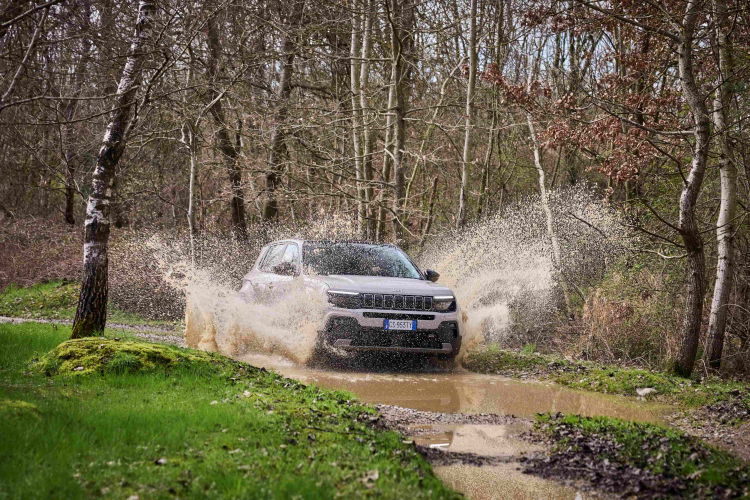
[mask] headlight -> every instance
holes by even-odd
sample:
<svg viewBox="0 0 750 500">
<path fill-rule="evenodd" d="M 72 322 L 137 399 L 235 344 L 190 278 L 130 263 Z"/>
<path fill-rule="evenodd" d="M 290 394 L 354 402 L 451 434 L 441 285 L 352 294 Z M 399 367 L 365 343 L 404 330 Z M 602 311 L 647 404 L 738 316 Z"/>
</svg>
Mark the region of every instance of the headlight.
<svg viewBox="0 0 750 500">
<path fill-rule="evenodd" d="M 455 301 L 455 297 L 451 295 L 447 295 L 445 296 L 437 296 L 433 297 L 433 306 L 434 310 L 443 312 L 455 310 L 456 305 Z"/>
<path fill-rule="evenodd" d="M 334 290 L 330 290 L 327 292 L 328 296 L 328 302 L 337 307 L 355 309 L 360 307 L 360 300 L 359 293 L 355 292 L 351 292 Z"/>
</svg>

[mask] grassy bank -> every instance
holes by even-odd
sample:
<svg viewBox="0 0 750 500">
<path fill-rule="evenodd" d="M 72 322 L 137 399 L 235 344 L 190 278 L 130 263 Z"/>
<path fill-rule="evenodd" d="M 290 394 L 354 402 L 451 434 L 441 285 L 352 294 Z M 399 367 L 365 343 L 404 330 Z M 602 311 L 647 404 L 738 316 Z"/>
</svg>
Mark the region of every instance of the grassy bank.
<svg viewBox="0 0 750 500">
<path fill-rule="evenodd" d="M 651 388 L 657 391 L 646 396 L 670 403 L 675 403 L 688 407 L 704 406 L 721 402 L 730 402 L 740 407 L 750 409 L 750 390 L 746 384 L 714 378 L 699 380 L 688 380 L 661 372 L 655 372 L 641 369 L 599 365 L 580 361 L 572 361 L 557 357 L 542 355 L 537 353 L 503 350 L 493 346 L 489 346 L 469 354 L 463 361 L 463 366 L 471 371 L 510 376 L 528 376 L 550 380 L 572 388 L 611 394 L 638 396 L 637 389 Z"/>
<path fill-rule="evenodd" d="M 747 498 L 750 486 L 750 467 L 737 457 L 702 442 L 677 430 L 647 423 L 627 422 L 616 418 L 600 417 L 589 418 L 572 415 L 542 414 L 537 417 L 536 428 L 551 445 L 550 456 L 544 460 L 532 461 L 527 465 L 549 477 L 586 480 L 602 490 L 624 496 L 635 495 L 641 498 L 665 497 L 714 498 Z"/>
<path fill-rule="evenodd" d="M 27 287 L 21 287 L 11 284 L 0 292 L 0 316 L 19 317 L 37 319 L 57 319 L 72 320 L 75 314 L 80 287 L 80 283 L 65 281 L 51 281 Z M 110 307 L 108 311 L 108 322 L 129 325 L 144 325 L 170 328 L 174 326 L 175 322 L 146 320 L 138 315 Z"/>
<path fill-rule="evenodd" d="M 375 410 L 357 402 L 347 393 L 320 390 L 217 355 L 142 342 L 132 339 L 93 339 L 59 344 L 69 338 L 69 328 L 30 324 L 0 326 L 0 464 L 0 498 L 129 498 L 132 494 L 143 498 L 310 498 L 353 497 L 414 498 L 455 496 L 433 474 L 429 465 L 394 433 L 375 430 L 368 423 Z"/>
</svg>

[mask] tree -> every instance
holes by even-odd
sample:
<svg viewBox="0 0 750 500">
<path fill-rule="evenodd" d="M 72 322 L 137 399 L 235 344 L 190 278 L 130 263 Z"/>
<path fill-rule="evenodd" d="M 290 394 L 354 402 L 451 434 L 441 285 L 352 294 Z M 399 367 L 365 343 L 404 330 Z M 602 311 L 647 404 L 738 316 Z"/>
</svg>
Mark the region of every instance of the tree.
<svg viewBox="0 0 750 500">
<path fill-rule="evenodd" d="M 718 246 L 718 258 L 715 283 L 709 323 L 708 337 L 709 341 L 706 358 L 710 366 L 716 369 L 720 368 L 727 320 L 727 312 L 734 271 L 734 252 L 735 218 L 737 199 L 737 170 L 734 159 L 734 150 L 727 121 L 728 110 L 732 100 L 733 89 L 735 85 L 733 47 L 730 35 L 731 27 L 727 17 L 725 0 L 713 0 L 713 11 L 716 49 L 719 64 L 718 81 L 714 99 L 712 116 L 716 135 L 720 142 L 719 163 L 721 186 L 721 201 L 716 227 Z"/>
<path fill-rule="evenodd" d="M 477 71 L 477 25 L 477 0 L 471 0 L 470 13 L 469 62 L 469 71 L 466 95 L 465 118 L 465 136 L 463 149 L 459 209 L 456 221 L 456 228 L 458 229 L 464 225 L 467 211 L 467 189 L 469 173 L 469 166 L 472 162 L 471 158 L 473 117 L 474 113 L 474 99 Z"/>
<path fill-rule="evenodd" d="M 84 243 L 84 274 L 75 317 L 70 338 L 82 338 L 99 334 L 104 330 L 106 322 L 108 297 L 108 243 L 110 231 L 110 201 L 114 170 L 126 147 L 127 135 L 134 113 L 137 91 L 141 82 L 143 65 L 148 53 L 145 49 L 151 34 L 155 4 L 149 0 L 140 0 L 139 4 L 134 36 L 117 90 L 117 98 L 98 155 L 92 183 L 92 192 L 87 203 Z"/>
</svg>

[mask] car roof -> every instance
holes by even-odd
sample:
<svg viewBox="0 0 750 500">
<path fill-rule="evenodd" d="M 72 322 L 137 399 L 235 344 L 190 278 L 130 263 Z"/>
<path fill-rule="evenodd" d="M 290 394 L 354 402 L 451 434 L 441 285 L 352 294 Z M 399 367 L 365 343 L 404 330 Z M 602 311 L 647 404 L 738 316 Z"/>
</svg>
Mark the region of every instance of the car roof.
<svg viewBox="0 0 750 500">
<path fill-rule="evenodd" d="M 300 244 L 309 243 L 336 244 L 365 244 L 377 246 L 386 246 L 395 247 L 396 245 L 389 243 L 380 243 L 363 240 L 348 240 L 344 239 L 330 240 L 321 239 L 319 240 L 309 239 L 290 238 L 286 239 L 283 239 L 272 241 L 265 246 L 283 243 L 296 243 Z"/>
</svg>

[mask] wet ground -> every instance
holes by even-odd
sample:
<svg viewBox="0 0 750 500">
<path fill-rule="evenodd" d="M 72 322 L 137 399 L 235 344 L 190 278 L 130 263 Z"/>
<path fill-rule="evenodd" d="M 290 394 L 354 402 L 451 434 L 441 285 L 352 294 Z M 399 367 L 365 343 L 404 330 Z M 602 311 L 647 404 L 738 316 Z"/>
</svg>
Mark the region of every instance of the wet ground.
<svg viewBox="0 0 750 500">
<path fill-rule="evenodd" d="M 379 405 L 384 426 L 398 430 L 418 445 L 433 463 L 436 473 L 448 484 L 474 499 L 499 499 L 586 498 L 586 494 L 574 488 L 523 473 L 519 458 L 544 451 L 541 446 L 522 438 L 530 430 L 533 417 L 540 412 L 562 412 L 587 416 L 606 415 L 631 420 L 659 422 L 668 411 L 665 407 L 618 396 L 611 396 L 575 391 L 551 383 L 514 380 L 497 376 L 476 374 L 462 369 L 441 368 L 423 360 L 379 356 L 336 365 L 326 364 L 315 367 L 299 366 L 283 358 L 263 355 L 245 355 L 238 358 L 258 366 L 263 366 L 285 376 L 326 388 L 347 390 L 366 402 Z"/>
</svg>

